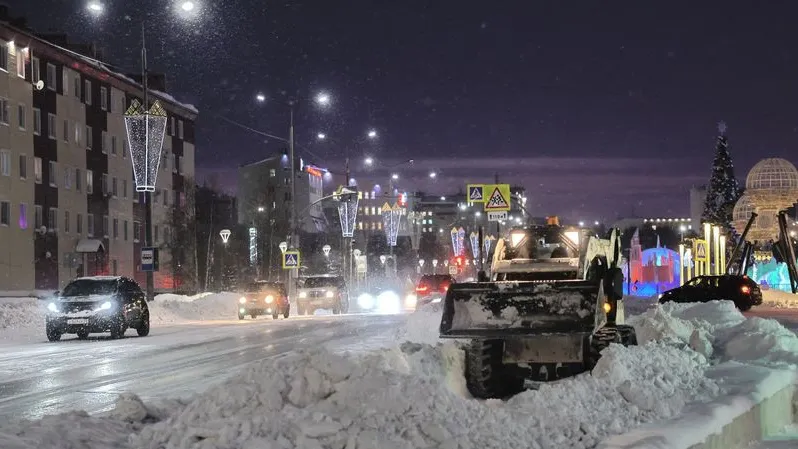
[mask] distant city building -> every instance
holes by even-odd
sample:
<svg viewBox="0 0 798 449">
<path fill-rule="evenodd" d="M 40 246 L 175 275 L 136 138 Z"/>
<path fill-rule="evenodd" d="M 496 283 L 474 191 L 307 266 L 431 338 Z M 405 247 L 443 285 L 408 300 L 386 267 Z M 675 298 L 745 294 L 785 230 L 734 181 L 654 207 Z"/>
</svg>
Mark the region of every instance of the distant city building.
<svg viewBox="0 0 798 449">
<path fill-rule="evenodd" d="M 72 45 L 63 35 L 42 37 L 23 27 L 24 21 L 15 21 L 7 16 L 7 9 L 0 7 L 0 121 L 3 125 L 0 134 L 0 290 L 59 289 L 75 276 L 104 274 L 132 276 L 142 283 L 146 274 L 140 271 L 140 252 L 144 242 L 144 209 L 141 195 L 137 195 L 127 141 L 124 114 L 134 99 L 142 102 L 143 88 L 129 77 L 110 71 L 109 66 L 91 58 L 100 55 L 87 47 Z M 149 95 L 150 103 L 158 99 L 167 113 L 168 121 L 155 193 L 151 196 L 153 203 L 153 245 L 164 248 L 170 242 L 171 228 L 169 221 L 173 208 L 186 208 L 186 193 L 193 190 L 195 126 L 197 111 L 193 106 L 179 103 L 165 93 L 154 90 Z M 163 248 L 159 254 L 161 270 L 155 273 L 156 290 L 172 289 L 181 283 L 170 269 L 170 253 Z"/>
<path fill-rule="evenodd" d="M 693 186 L 689 192 L 689 198 L 690 216 L 692 223 L 700 224 L 705 205 L 707 193 L 707 186 Z"/>
</svg>

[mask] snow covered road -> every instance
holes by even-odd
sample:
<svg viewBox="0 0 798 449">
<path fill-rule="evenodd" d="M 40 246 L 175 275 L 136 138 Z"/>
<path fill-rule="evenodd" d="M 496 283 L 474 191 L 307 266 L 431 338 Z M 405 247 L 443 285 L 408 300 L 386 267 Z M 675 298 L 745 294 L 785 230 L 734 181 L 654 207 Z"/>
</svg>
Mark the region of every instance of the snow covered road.
<svg viewBox="0 0 798 449">
<path fill-rule="evenodd" d="M 84 341 L 68 338 L 57 343 L 0 344 L 0 420 L 5 421 L 12 418 L 38 418 L 44 415 L 82 409 L 91 413 L 110 410 L 121 392 L 133 392 L 147 399 L 185 396 L 204 389 L 239 371 L 243 365 L 298 349 L 324 346 L 332 350 L 360 350 L 387 344 L 394 336 L 385 329 L 396 329 L 406 317 L 400 316 L 353 315 L 347 316 L 300 318 L 275 321 L 261 319 L 254 321 L 214 321 L 193 323 L 188 325 L 154 327 L 149 337 L 138 338 L 132 330 L 124 340 L 114 340 L 101 336 Z"/>
</svg>

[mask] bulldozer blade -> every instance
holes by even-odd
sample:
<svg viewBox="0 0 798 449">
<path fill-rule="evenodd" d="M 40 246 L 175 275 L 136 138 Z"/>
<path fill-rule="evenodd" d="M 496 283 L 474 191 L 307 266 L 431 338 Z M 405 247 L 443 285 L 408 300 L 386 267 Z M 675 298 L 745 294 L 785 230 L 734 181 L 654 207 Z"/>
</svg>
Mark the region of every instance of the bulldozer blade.
<svg viewBox="0 0 798 449">
<path fill-rule="evenodd" d="M 547 334 L 569 334 L 580 333 L 589 334 L 595 327 L 597 320 L 596 315 L 601 285 L 597 282 L 578 280 L 574 281 L 555 281 L 547 283 L 531 282 L 497 282 L 452 284 L 445 297 L 440 329 L 440 338 L 470 338 L 483 339 L 518 337 Z"/>
</svg>

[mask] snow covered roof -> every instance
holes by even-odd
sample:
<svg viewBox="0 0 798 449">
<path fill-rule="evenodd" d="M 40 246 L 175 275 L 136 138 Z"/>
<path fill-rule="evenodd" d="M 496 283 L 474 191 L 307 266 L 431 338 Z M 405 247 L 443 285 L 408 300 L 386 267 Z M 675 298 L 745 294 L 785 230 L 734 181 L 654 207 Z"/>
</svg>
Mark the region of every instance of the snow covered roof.
<svg viewBox="0 0 798 449">
<path fill-rule="evenodd" d="M 104 247 L 101 240 L 95 239 L 80 239 L 77 244 L 75 251 L 79 253 L 97 253 L 102 247 L 104 250 Z"/>
</svg>

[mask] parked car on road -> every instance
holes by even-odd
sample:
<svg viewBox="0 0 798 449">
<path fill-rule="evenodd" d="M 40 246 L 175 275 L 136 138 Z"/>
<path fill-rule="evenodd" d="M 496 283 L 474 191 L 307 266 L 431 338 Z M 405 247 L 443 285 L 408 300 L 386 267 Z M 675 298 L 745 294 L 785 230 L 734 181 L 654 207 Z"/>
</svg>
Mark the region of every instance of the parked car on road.
<svg viewBox="0 0 798 449">
<path fill-rule="evenodd" d="M 745 311 L 756 305 L 761 305 L 763 301 L 762 293 L 758 284 L 747 276 L 729 275 L 711 276 L 707 275 L 695 277 L 687 282 L 682 286 L 669 290 L 660 295 L 659 302 L 663 303 L 672 301 L 681 303 L 700 302 L 706 302 L 716 300 L 728 300 L 733 301 L 738 309 Z"/>
</svg>

